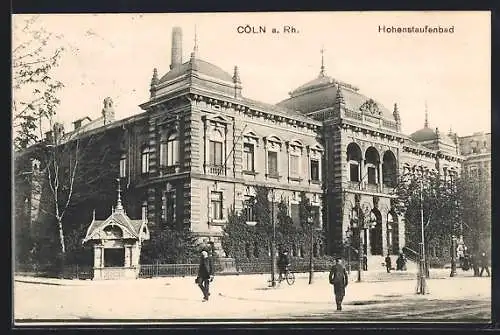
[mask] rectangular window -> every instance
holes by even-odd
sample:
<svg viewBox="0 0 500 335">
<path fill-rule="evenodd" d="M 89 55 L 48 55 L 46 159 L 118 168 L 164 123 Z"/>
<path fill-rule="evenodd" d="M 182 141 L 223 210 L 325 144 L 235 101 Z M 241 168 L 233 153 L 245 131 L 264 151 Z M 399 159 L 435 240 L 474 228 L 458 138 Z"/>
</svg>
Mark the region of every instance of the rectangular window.
<svg viewBox="0 0 500 335">
<path fill-rule="evenodd" d="M 123 157 L 120 160 L 120 167 L 119 165 L 120 171 L 120 177 L 122 178 L 126 177 L 126 170 L 127 160 L 125 156 L 121 156 Z"/>
<path fill-rule="evenodd" d="M 368 183 L 371 184 L 377 184 L 376 175 L 376 168 L 374 167 L 368 167 L 367 171 Z"/>
<path fill-rule="evenodd" d="M 211 193 L 211 197 L 210 202 L 211 200 L 212 218 L 214 220 L 222 220 L 223 218 L 222 197 L 222 192 L 218 192 L 212 191 Z"/>
<path fill-rule="evenodd" d="M 244 205 L 245 215 L 246 221 L 255 222 L 256 220 L 254 209 L 255 198 L 252 196 L 245 195 Z"/>
<path fill-rule="evenodd" d="M 271 176 L 278 176 L 278 152 L 268 151 L 268 174 Z"/>
<path fill-rule="evenodd" d="M 166 192 L 164 197 L 165 201 L 165 205 L 164 206 L 165 212 L 164 216 L 167 223 L 173 223 L 175 220 L 175 212 L 176 208 L 175 199 L 175 193 L 172 191 L 168 192 Z"/>
<path fill-rule="evenodd" d="M 160 166 L 167 166 L 167 143 L 161 143 L 160 146 Z"/>
<path fill-rule="evenodd" d="M 355 182 L 359 182 L 359 165 L 357 164 L 350 163 L 350 181 Z"/>
<path fill-rule="evenodd" d="M 145 201 L 142 203 L 141 212 L 141 218 L 147 220 L 148 214 L 148 208 L 147 201 Z"/>
<path fill-rule="evenodd" d="M 146 151 L 146 150 L 142 152 L 141 157 L 141 172 L 144 173 L 148 173 L 149 171 L 149 159 L 150 155 L 149 151 Z"/>
<path fill-rule="evenodd" d="M 290 175 L 295 177 L 299 176 L 299 156 L 295 155 L 290 155 Z"/>
<path fill-rule="evenodd" d="M 310 166 L 311 176 L 311 180 L 314 181 L 320 181 L 319 168 L 319 160 L 315 159 L 311 159 Z"/>
<path fill-rule="evenodd" d="M 170 140 L 167 144 L 167 166 L 169 166 L 178 165 L 179 161 L 178 157 L 179 147 L 179 142 L 176 138 L 175 140 Z"/>
<path fill-rule="evenodd" d="M 214 141 L 210 141 L 209 144 L 209 162 L 211 165 L 222 166 L 223 164 L 222 146 L 222 142 Z"/>
<path fill-rule="evenodd" d="M 254 145 L 249 143 L 244 143 L 243 164 L 243 169 L 246 171 L 254 171 Z"/>
</svg>

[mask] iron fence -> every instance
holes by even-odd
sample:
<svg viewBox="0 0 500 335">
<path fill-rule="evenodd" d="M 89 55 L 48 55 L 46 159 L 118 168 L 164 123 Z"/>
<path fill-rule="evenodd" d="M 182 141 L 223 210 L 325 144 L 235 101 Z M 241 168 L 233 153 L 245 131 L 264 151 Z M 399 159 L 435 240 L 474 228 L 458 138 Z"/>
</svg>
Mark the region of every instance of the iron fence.
<svg viewBox="0 0 500 335">
<path fill-rule="evenodd" d="M 73 264 L 65 265 L 62 269 L 53 264 L 17 264 L 15 270 L 15 274 L 20 275 L 25 275 L 39 277 L 54 277 L 68 279 L 93 279 L 93 267 L 88 265 Z"/>
<path fill-rule="evenodd" d="M 22 265 L 16 267 L 16 274 L 43 277 L 56 277 L 68 279 L 92 279 L 94 270 L 92 266 L 74 264 L 65 266 L 62 271 L 57 269 L 54 265 Z M 168 277 L 173 277 L 196 276 L 198 272 L 198 263 L 182 264 L 140 264 L 139 278 Z M 251 274 L 259 274 L 270 273 L 271 269 L 271 262 L 269 258 L 262 258 L 248 261 L 228 260 L 225 262 L 215 262 L 215 274 L 228 273 Z M 309 260 L 304 258 L 295 258 L 291 260 L 291 270 L 298 273 L 309 271 Z M 333 262 L 327 259 L 314 259 L 314 271 L 320 272 L 330 270 Z"/>
<path fill-rule="evenodd" d="M 139 277 L 142 278 L 162 277 L 181 276 L 196 276 L 198 271 L 198 264 L 158 264 L 141 264 L 140 266 Z"/>
</svg>

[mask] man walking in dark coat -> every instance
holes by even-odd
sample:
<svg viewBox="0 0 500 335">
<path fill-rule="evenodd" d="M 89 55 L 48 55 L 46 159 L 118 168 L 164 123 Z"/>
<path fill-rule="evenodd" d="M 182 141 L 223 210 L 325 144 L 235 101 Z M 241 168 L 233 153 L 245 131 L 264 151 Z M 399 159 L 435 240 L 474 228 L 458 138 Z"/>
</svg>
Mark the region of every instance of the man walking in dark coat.
<svg viewBox="0 0 500 335">
<path fill-rule="evenodd" d="M 478 258 L 476 254 L 476 252 L 472 252 L 470 258 L 470 263 L 473 269 L 473 274 L 475 277 L 479 276 L 479 269 Z"/>
<path fill-rule="evenodd" d="M 387 272 L 388 273 L 390 273 L 392 266 L 392 261 L 390 255 L 388 254 L 385 259 L 385 264 Z"/>
<path fill-rule="evenodd" d="M 203 302 L 208 301 L 210 295 L 209 288 L 210 283 L 213 279 L 213 268 L 211 263 L 208 257 L 207 251 L 202 251 L 201 256 L 196 282 L 200 288 L 203 294 Z"/>
<path fill-rule="evenodd" d="M 337 258 L 330 272 L 329 277 L 329 281 L 334 287 L 334 291 L 337 310 L 342 310 L 342 302 L 345 295 L 345 289 L 348 284 L 348 276 L 346 271 L 344 267 L 341 263 L 339 258 Z"/>
</svg>

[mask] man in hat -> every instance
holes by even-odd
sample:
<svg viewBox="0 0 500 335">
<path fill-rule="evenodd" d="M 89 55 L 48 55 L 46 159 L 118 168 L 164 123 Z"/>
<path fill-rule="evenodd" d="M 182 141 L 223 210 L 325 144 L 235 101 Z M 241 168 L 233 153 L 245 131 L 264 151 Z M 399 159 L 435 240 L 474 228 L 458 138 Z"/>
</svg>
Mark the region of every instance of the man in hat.
<svg viewBox="0 0 500 335">
<path fill-rule="evenodd" d="M 200 262 L 196 282 L 200 288 L 203 294 L 203 302 L 208 301 L 210 295 L 209 288 L 209 284 L 213 279 L 213 268 L 208 256 L 208 252 L 204 250 L 201 253 Z"/>
<path fill-rule="evenodd" d="M 329 281 L 334 287 L 334 291 L 337 310 L 340 311 L 342 310 L 342 302 L 345 295 L 345 289 L 348 284 L 348 276 L 346 271 L 344 267 L 341 263 L 340 257 L 337 257 L 329 275 Z"/>
</svg>

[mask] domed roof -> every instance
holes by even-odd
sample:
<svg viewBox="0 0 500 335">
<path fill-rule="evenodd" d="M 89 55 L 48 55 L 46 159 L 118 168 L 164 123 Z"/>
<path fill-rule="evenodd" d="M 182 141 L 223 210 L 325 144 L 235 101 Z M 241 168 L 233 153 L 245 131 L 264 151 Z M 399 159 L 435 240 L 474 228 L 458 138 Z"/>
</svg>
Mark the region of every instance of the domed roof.
<svg viewBox="0 0 500 335">
<path fill-rule="evenodd" d="M 423 126 L 425 127 L 419 130 L 418 130 L 410 135 L 410 138 L 416 142 L 421 142 L 432 141 L 438 138 L 444 143 L 448 145 L 454 146 L 456 145 L 452 138 L 449 136 L 445 134 L 439 134 L 434 130 L 428 127 L 429 126 Z"/>
<path fill-rule="evenodd" d="M 160 83 L 166 82 L 181 76 L 192 70 L 211 77 L 228 82 L 232 82 L 232 76 L 223 70 L 219 67 L 215 65 L 200 59 L 192 57 L 189 61 L 175 67 L 162 77 L 159 82 Z"/>
<path fill-rule="evenodd" d="M 422 142 L 436 139 L 437 135 L 434 130 L 433 130 L 427 126 L 411 134 L 410 137 L 411 139 L 417 142 Z"/>
<path fill-rule="evenodd" d="M 295 96 L 299 95 L 301 93 L 312 90 L 316 88 L 317 88 L 330 85 L 335 83 L 335 81 L 332 77 L 324 75 L 321 75 L 316 78 L 302 85 L 291 92 L 290 94 L 292 97 Z"/>
<path fill-rule="evenodd" d="M 305 114 L 333 106 L 340 91 L 340 93 L 347 109 L 354 111 L 359 111 L 367 102 L 371 101 L 376 104 L 379 111 L 384 118 L 388 120 L 394 120 L 393 113 L 379 102 L 372 99 L 359 92 L 358 88 L 350 84 L 339 81 L 331 77 L 322 75 L 290 92 L 290 98 L 280 101 L 277 105 L 301 112 Z"/>
</svg>

